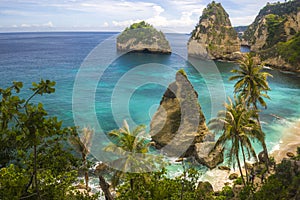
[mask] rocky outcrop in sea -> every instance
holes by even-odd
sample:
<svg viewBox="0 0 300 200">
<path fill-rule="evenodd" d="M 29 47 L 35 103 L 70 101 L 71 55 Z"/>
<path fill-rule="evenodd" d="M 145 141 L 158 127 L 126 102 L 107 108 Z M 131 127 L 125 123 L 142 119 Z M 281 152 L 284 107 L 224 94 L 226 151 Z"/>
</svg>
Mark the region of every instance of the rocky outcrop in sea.
<svg viewBox="0 0 300 200">
<path fill-rule="evenodd" d="M 213 1 L 212 3 L 208 4 L 207 8 L 205 8 L 198 24 L 193 31 L 191 37 L 188 42 L 188 52 L 189 56 L 212 59 L 232 60 L 236 60 L 240 58 L 241 54 L 235 52 L 240 52 L 240 44 L 239 39 L 237 33 L 232 26 L 228 15 L 220 3 L 216 3 Z M 232 54 L 235 53 L 235 55 Z"/>
<path fill-rule="evenodd" d="M 211 149 L 214 144 L 214 134 L 209 131 L 206 124 L 204 115 L 198 100 L 198 95 L 183 70 L 179 70 L 176 74 L 176 81 L 170 84 L 163 96 L 158 109 L 151 120 L 150 129 L 150 134 L 156 148 L 161 150 L 169 156 L 182 157 L 195 157 L 197 161 L 206 166 L 212 168 L 223 161 L 223 149 L 218 149 L 210 154 Z"/>
<path fill-rule="evenodd" d="M 124 30 L 117 38 L 117 50 L 123 52 L 128 52 L 132 51 L 137 52 L 146 52 L 155 53 L 170 54 L 171 52 L 171 48 L 165 36 L 162 32 L 157 30 L 151 25 L 143 21 L 141 22 L 132 24 L 132 25 Z"/>
</svg>

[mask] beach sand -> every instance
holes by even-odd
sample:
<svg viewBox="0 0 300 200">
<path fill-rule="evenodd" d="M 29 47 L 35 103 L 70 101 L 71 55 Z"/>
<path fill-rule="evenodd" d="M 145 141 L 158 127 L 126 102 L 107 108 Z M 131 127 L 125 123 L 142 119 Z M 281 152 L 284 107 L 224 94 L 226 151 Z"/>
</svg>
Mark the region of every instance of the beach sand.
<svg viewBox="0 0 300 200">
<path fill-rule="evenodd" d="M 280 141 L 279 148 L 271 153 L 271 156 L 273 156 L 276 162 L 277 163 L 282 162 L 280 161 L 284 158 L 287 158 L 287 152 L 291 152 L 295 154 L 296 156 L 297 147 L 299 147 L 300 145 L 300 120 L 297 121 L 292 123 L 290 123 L 292 124 L 284 129 L 283 130 L 282 137 Z"/>
</svg>

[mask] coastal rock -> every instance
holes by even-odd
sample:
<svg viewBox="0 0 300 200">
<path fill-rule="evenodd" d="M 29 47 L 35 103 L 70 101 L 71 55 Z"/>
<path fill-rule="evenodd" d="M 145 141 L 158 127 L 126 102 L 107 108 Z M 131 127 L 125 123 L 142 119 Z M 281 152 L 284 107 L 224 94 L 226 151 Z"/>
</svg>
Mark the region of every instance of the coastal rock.
<svg viewBox="0 0 300 200">
<path fill-rule="evenodd" d="M 245 168 L 246 166 L 247 170 L 249 170 L 253 169 L 254 165 L 253 167 L 253 164 L 246 162 L 245 163 Z"/>
<path fill-rule="evenodd" d="M 225 166 L 218 166 L 218 169 L 223 170 L 230 171 L 231 169 L 229 167 Z"/>
<path fill-rule="evenodd" d="M 100 163 L 96 166 L 95 171 L 96 174 L 101 174 L 107 171 L 108 170 L 109 170 L 108 164 L 107 166 L 105 163 Z"/>
<path fill-rule="evenodd" d="M 213 148 L 215 144 L 215 142 L 202 142 L 204 143 L 199 143 L 195 144 L 195 157 L 198 162 L 206 166 L 211 169 L 215 168 L 216 166 L 224 161 L 223 152 L 223 148 L 219 147 L 216 150 L 212 151 Z"/>
<path fill-rule="evenodd" d="M 291 158 L 295 157 L 295 154 L 291 152 L 287 152 L 286 155 Z"/>
<path fill-rule="evenodd" d="M 143 52 L 158 53 L 169 54 L 171 53 L 171 49 L 169 43 L 166 38 L 164 34 L 160 31 L 156 30 L 153 26 L 142 21 L 142 22 L 132 24 L 130 27 L 125 29 L 117 38 L 117 50 L 120 51 L 127 52 L 131 51 L 138 52 Z"/>
<path fill-rule="evenodd" d="M 230 54 L 226 54 L 223 59 L 223 60 L 234 61 L 238 61 L 243 59 L 243 53 L 242 53 L 238 51 L 239 52 L 234 52 Z"/>
<path fill-rule="evenodd" d="M 208 181 L 204 182 L 200 181 L 198 184 L 196 191 L 206 192 L 204 193 L 206 194 L 214 192 L 213 187 L 211 184 L 212 183 L 206 182 Z"/>
<path fill-rule="evenodd" d="M 193 31 L 188 43 L 188 52 L 189 56 L 193 56 L 198 57 L 210 59 L 218 59 L 233 60 L 237 59 L 237 55 L 231 56 L 232 53 L 240 51 L 240 44 L 237 33 L 231 25 L 229 18 L 229 16 L 223 8 L 221 4 L 213 2 L 208 4 L 207 8 L 205 8 L 198 24 Z"/>
<path fill-rule="evenodd" d="M 260 163 L 265 163 L 266 161 L 265 153 L 263 151 L 258 154 L 258 158 Z"/>
<path fill-rule="evenodd" d="M 300 53 L 298 49 L 300 42 L 300 9 L 299 11 L 300 1 L 289 1 L 284 3 L 268 3 L 265 7 L 261 9 L 258 15 L 253 22 L 244 33 L 243 40 L 250 46 L 252 51 L 258 54 L 264 64 L 276 68 L 283 70 L 300 72 Z"/>
<path fill-rule="evenodd" d="M 239 177 L 237 173 L 233 173 L 229 175 L 229 180 L 233 180 L 238 178 Z"/>
<path fill-rule="evenodd" d="M 194 155 L 194 147 L 195 143 L 202 142 L 205 137 L 209 132 L 205 122 L 205 118 L 198 101 L 198 95 L 191 84 L 183 70 L 179 70 L 176 74 L 176 81 L 170 84 L 163 96 L 158 109 L 155 114 L 154 114 L 150 124 L 150 133 L 152 140 L 156 143 L 156 148 L 161 149 L 168 155 L 180 157 L 182 156 L 186 157 Z"/>
</svg>

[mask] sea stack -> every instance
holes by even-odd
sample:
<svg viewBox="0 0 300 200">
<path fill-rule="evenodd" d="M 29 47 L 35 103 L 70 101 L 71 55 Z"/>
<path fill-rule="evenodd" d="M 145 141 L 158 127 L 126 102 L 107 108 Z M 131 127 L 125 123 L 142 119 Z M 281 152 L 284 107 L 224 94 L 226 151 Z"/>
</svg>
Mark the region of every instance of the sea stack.
<svg viewBox="0 0 300 200">
<path fill-rule="evenodd" d="M 171 53 L 171 49 L 169 43 L 166 38 L 164 34 L 160 31 L 156 30 L 153 26 L 143 21 L 141 22 L 132 24 L 132 25 L 124 30 L 117 38 L 117 50 L 123 52 L 141 52 L 156 53 L 169 54 Z"/>
<path fill-rule="evenodd" d="M 151 120 L 150 129 L 150 134 L 153 142 L 154 142 L 157 149 L 162 149 L 168 156 L 185 157 L 190 157 L 194 156 L 200 163 L 209 167 L 209 168 L 213 168 L 223 160 L 222 150 L 215 152 L 211 155 L 209 155 L 211 148 L 203 152 L 196 147 L 206 147 L 205 142 L 214 143 L 214 136 L 208 129 L 205 121 L 205 117 L 198 101 L 198 94 L 194 89 L 187 76 L 184 70 L 179 70 L 176 74 L 176 80 L 169 85 L 163 96 L 158 109 Z M 198 144 L 204 144 L 199 146 Z M 199 155 L 195 155 L 199 152 Z"/>
<path fill-rule="evenodd" d="M 238 35 L 232 26 L 228 15 L 220 3 L 213 2 L 208 4 L 207 8 L 205 8 L 198 24 L 193 31 L 191 36 L 188 42 L 188 52 L 189 56 L 211 59 L 231 60 L 235 60 L 240 58 L 240 43 Z"/>
</svg>

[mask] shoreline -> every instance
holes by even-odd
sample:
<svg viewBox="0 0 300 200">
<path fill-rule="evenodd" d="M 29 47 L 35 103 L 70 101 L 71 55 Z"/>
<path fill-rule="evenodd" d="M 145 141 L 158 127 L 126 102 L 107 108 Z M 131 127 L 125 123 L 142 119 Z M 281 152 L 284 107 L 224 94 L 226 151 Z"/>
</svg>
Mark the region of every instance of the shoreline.
<svg viewBox="0 0 300 200">
<path fill-rule="evenodd" d="M 282 162 L 280 161 L 284 158 L 288 158 L 287 153 L 290 152 L 294 153 L 294 155 L 296 155 L 297 149 L 300 145 L 300 119 L 297 120 L 292 122 L 289 126 L 285 127 L 282 131 L 282 136 L 279 143 L 278 149 L 275 150 L 270 153 L 271 156 L 273 156 L 276 162 L 277 163 Z"/>
<path fill-rule="evenodd" d="M 300 147 L 300 119 L 294 121 L 282 130 L 282 135 L 277 149 L 269 153 L 270 156 L 274 157 L 275 160 L 277 164 L 281 162 L 284 158 L 288 158 L 287 153 L 291 152 L 295 155 L 297 155 L 297 147 Z M 240 176 L 239 170 L 237 169 L 233 170 L 232 167 L 230 171 L 222 170 L 215 168 L 216 169 L 209 170 L 202 175 L 200 179 L 202 180 L 200 181 L 208 181 L 213 187 L 214 191 L 221 191 L 223 187 L 227 184 L 231 185 L 232 186 L 234 180 L 229 180 L 229 175 L 233 173 L 237 173 Z M 244 166 L 242 169 L 245 175 L 245 171 Z"/>
</svg>

